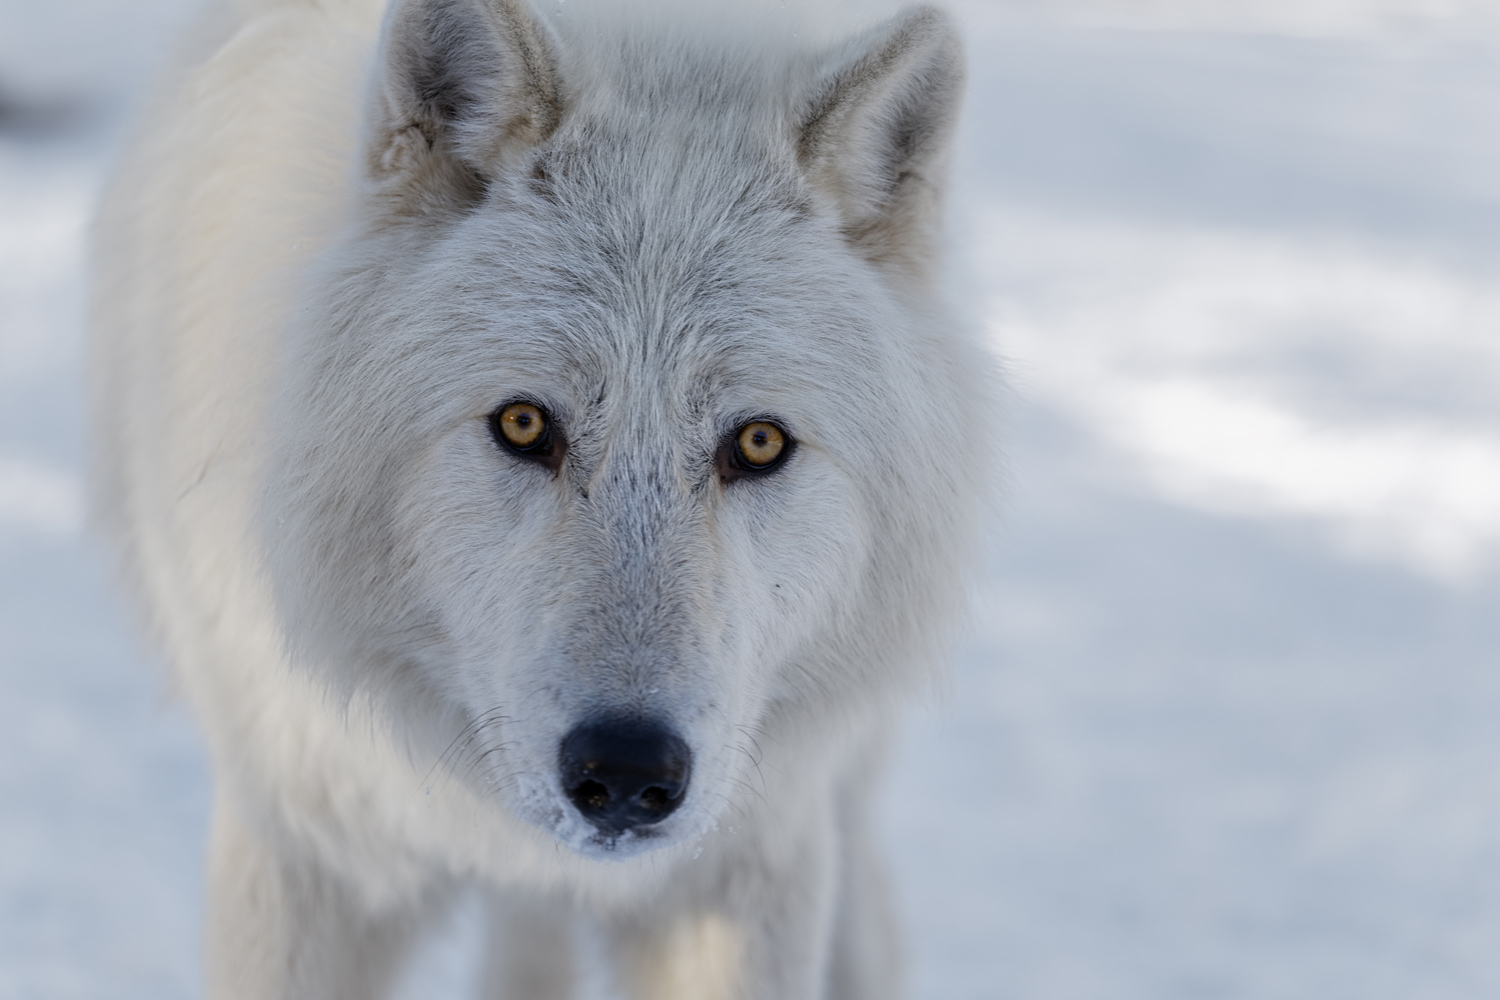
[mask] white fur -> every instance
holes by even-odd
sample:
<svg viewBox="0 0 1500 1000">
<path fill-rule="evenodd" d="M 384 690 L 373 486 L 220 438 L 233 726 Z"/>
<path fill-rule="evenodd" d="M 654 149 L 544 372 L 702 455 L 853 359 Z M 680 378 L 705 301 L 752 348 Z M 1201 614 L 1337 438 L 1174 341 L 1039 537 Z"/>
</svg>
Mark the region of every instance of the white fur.
<svg viewBox="0 0 1500 1000">
<path fill-rule="evenodd" d="M 763 1000 L 891 997 L 896 951 L 863 816 L 890 710 L 920 689 L 962 590 L 989 453 L 981 357 L 947 316 L 937 291 L 940 194 L 962 72 L 958 42 L 943 15 L 921 7 L 831 46 L 768 16 L 585 8 L 542 19 L 515 0 L 243 0 L 216 8 L 197 32 L 107 196 L 97 235 L 92 391 L 96 404 L 96 506 L 211 748 L 217 779 L 208 942 L 211 997 L 378 996 L 399 966 L 405 945 L 463 883 L 493 894 L 493 996 L 562 997 L 570 986 L 566 927 L 581 909 L 602 921 L 628 996 Z M 555 770 L 560 738 L 590 713 L 626 710 L 672 720 L 694 752 L 693 777 L 684 806 L 645 837 L 600 838 L 565 799 Z M 569 439 L 557 474 L 500 450 L 484 417 L 517 395 L 544 402 Z M 771 415 L 799 442 L 787 465 L 771 476 L 720 482 L 714 450 L 740 422 Z"/>
</svg>

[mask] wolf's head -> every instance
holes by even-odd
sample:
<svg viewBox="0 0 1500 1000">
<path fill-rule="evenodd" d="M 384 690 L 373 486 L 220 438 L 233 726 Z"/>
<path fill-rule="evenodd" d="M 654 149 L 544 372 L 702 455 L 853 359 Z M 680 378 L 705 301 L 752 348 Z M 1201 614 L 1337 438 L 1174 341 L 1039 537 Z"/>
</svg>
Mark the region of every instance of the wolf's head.
<svg viewBox="0 0 1500 1000">
<path fill-rule="evenodd" d="M 703 25 L 590 24 L 573 36 L 534 17 L 520 0 L 404 0 L 388 15 L 368 116 L 359 227 L 337 248 L 283 370 L 269 518 L 276 591 L 296 650 L 344 690 L 382 692 L 398 713 L 415 704 L 438 705 L 454 739 L 455 772 L 586 855 L 620 855 L 698 835 L 739 795 L 759 736 L 840 728 L 922 673 L 917 661 L 957 600 L 985 452 L 977 359 L 937 307 L 933 274 L 943 170 L 961 87 L 961 49 L 946 18 L 921 7 L 850 43 L 819 52 Z M 807 757 L 779 762 L 781 769 L 829 766 Z"/>
</svg>

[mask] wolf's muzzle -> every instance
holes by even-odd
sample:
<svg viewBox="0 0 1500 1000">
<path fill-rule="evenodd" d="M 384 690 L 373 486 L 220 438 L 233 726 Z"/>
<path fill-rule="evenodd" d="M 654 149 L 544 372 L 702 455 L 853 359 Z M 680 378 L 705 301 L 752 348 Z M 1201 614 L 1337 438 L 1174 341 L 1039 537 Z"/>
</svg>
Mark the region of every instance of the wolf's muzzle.
<svg viewBox="0 0 1500 1000">
<path fill-rule="evenodd" d="M 560 744 L 559 763 L 563 788 L 575 806 L 601 833 L 611 837 L 661 822 L 677 808 L 685 796 L 691 772 L 691 753 L 685 741 L 669 728 L 655 721 L 629 717 L 614 717 L 588 721 L 574 728 Z"/>
</svg>

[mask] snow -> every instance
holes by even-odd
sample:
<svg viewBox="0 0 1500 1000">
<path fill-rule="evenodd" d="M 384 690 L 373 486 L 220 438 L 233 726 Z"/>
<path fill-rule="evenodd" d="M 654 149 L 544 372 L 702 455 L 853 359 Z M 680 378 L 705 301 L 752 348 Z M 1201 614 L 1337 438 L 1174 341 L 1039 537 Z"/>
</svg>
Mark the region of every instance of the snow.
<svg viewBox="0 0 1500 1000">
<path fill-rule="evenodd" d="M 1017 389 L 1008 427 L 1010 491 L 971 635 L 961 645 L 949 696 L 912 725 L 888 787 L 884 820 L 909 933 L 913 997 L 1076 1000 L 1473 998 L 1500 988 L 1500 628 L 1500 117 L 1500 8 L 1481 0 L 1061 0 L 1048 4 L 966 0 L 974 70 L 955 215 L 966 293 Z M 57 131 L 0 109 L 0 802 L 0 996 L 33 997 L 195 997 L 209 782 L 200 744 L 141 643 L 81 525 L 83 238 L 121 120 L 190 0 L 0 0 L 0 108 L 73 108 Z M 458 996 L 478 943 L 471 914 L 458 914 L 450 942 L 431 947 L 405 989 L 411 997 Z"/>
</svg>

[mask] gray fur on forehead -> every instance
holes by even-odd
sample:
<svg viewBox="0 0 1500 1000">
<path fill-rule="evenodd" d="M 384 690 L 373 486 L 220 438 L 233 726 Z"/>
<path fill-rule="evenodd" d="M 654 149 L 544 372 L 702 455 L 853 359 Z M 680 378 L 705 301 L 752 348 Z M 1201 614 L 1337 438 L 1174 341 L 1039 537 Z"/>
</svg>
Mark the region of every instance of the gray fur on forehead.
<svg viewBox="0 0 1500 1000">
<path fill-rule="evenodd" d="M 655 247 L 654 240 L 669 242 L 676 257 L 691 257 L 696 250 L 707 263 L 725 250 L 745 251 L 751 239 L 767 239 L 813 214 L 809 193 L 789 155 L 777 156 L 777 150 L 743 135 L 731 121 L 705 125 L 671 120 L 623 122 L 602 117 L 590 117 L 563 129 L 537 151 L 528 171 L 498 192 L 504 208 L 522 208 L 529 202 L 538 215 L 561 229 L 565 223 L 576 245 L 596 241 L 600 251 L 616 255 Z"/>
<path fill-rule="evenodd" d="M 706 44 L 701 36 L 662 43 L 639 25 L 610 34 L 565 61 L 566 108 L 561 127 L 535 150 L 521 180 L 526 193 L 552 203 L 573 225 L 585 227 L 610 253 L 639 248 L 630 244 L 656 236 L 672 240 L 680 257 L 726 247 L 729 240 L 759 238 L 812 213 L 810 193 L 796 161 L 797 94 L 806 89 L 809 58 L 770 58 L 754 40 L 725 38 Z"/>
<path fill-rule="evenodd" d="M 510 316 L 539 307 L 535 292 L 542 286 L 558 299 L 537 312 L 560 348 L 580 334 L 595 349 L 617 338 L 619 347 L 744 348 L 741 336 L 759 329 L 803 327 L 824 308 L 823 327 L 846 324 L 847 299 L 828 300 L 825 295 L 854 280 L 869 294 L 882 294 L 846 252 L 834 222 L 816 216 L 809 192 L 788 155 L 779 162 L 767 148 L 740 148 L 734 157 L 723 156 L 724 141 L 709 132 L 661 126 L 632 129 L 590 119 L 564 128 L 537 152 L 533 167 L 498 185 L 490 211 L 475 213 L 451 250 L 492 262 L 502 274 L 525 272 L 525 292 L 506 305 Z M 571 356 L 578 357 L 580 344 L 570 343 Z M 509 299 L 505 286 L 494 294 Z"/>
</svg>

